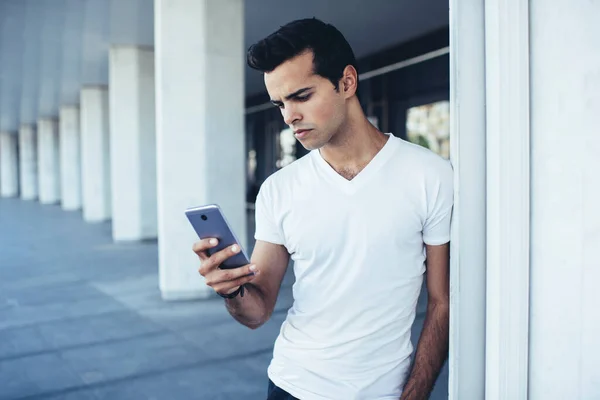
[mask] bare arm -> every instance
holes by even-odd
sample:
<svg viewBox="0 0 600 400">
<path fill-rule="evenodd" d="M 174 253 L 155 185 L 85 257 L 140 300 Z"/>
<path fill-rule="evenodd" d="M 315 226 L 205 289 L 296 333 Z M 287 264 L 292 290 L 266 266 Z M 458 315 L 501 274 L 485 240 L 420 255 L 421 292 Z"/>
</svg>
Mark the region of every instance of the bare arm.
<svg viewBox="0 0 600 400">
<path fill-rule="evenodd" d="M 231 270 L 222 270 L 217 267 L 226 259 L 239 252 L 239 247 L 233 246 L 222 250 L 209 257 L 206 251 L 217 244 L 210 244 L 209 238 L 194 244 L 194 250 L 202 261 L 199 273 L 205 277 L 207 285 L 211 286 L 217 293 L 226 294 L 236 291 L 241 284 L 246 289 L 243 298 L 239 295 L 232 299 L 226 299 L 226 307 L 230 314 L 240 323 L 252 329 L 256 329 L 266 322 L 272 315 L 280 288 L 289 260 L 287 249 L 283 246 L 257 240 L 251 260 L 251 264 Z"/>
<path fill-rule="evenodd" d="M 289 255 L 286 248 L 282 246 L 262 241 L 257 241 L 251 258 L 251 263 L 256 265 L 259 272 L 253 281 L 245 285 L 247 290 L 243 298 L 239 296 L 233 299 L 226 299 L 226 307 L 230 314 L 239 322 L 252 329 L 256 329 L 266 322 L 271 316 L 273 312 L 283 278 L 285 274 L 289 260 Z"/>
<path fill-rule="evenodd" d="M 419 400 L 428 398 L 448 354 L 449 332 L 449 243 L 441 246 L 426 246 L 427 252 L 427 269 L 426 278 L 428 294 L 428 303 L 424 325 L 418 344 L 412 371 L 402 393 L 401 400 Z"/>
</svg>

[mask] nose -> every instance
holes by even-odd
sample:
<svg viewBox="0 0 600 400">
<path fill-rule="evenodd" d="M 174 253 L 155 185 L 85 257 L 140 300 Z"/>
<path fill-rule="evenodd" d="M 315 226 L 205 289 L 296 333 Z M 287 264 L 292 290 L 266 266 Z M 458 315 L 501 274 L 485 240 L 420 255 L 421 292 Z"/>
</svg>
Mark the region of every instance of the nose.
<svg viewBox="0 0 600 400">
<path fill-rule="evenodd" d="M 297 121 L 301 120 L 301 116 L 300 114 L 294 106 L 287 106 L 286 108 L 282 109 L 283 118 L 285 123 L 290 126 L 294 124 Z"/>
</svg>

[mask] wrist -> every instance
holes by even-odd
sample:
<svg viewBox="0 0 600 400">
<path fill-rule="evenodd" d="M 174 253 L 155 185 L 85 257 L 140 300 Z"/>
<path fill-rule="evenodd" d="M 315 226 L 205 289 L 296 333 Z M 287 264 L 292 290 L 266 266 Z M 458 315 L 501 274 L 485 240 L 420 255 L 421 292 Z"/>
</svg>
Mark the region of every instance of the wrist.
<svg viewBox="0 0 600 400">
<path fill-rule="evenodd" d="M 225 293 L 221 293 L 217 292 L 218 295 L 226 299 L 232 299 L 238 297 L 238 295 L 243 298 L 244 294 L 244 286 L 242 285 L 235 288 L 234 288 L 229 291 Z"/>
<path fill-rule="evenodd" d="M 240 286 L 236 286 L 238 287 L 235 287 L 223 293 L 221 293 L 227 295 L 237 291 L 238 289 L 239 291 Z"/>
</svg>

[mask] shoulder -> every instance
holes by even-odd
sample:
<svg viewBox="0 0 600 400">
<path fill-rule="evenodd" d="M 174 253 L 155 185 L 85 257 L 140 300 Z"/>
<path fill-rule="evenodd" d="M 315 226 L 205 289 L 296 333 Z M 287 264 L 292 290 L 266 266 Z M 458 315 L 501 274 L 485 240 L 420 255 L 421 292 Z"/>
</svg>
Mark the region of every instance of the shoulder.
<svg viewBox="0 0 600 400">
<path fill-rule="evenodd" d="M 293 190 L 294 186 L 302 176 L 302 172 L 307 170 L 311 161 L 311 154 L 309 153 L 281 169 L 268 176 L 261 186 L 260 191 L 271 196 L 281 196 L 291 192 Z"/>
<path fill-rule="evenodd" d="M 401 160 L 410 169 L 411 173 L 415 173 L 421 176 L 427 180 L 440 181 L 452 181 L 453 177 L 453 169 L 450 161 L 443 158 L 432 151 L 424 147 L 399 138 L 395 138 L 398 142 L 398 150 L 400 153 L 396 159 Z"/>
</svg>

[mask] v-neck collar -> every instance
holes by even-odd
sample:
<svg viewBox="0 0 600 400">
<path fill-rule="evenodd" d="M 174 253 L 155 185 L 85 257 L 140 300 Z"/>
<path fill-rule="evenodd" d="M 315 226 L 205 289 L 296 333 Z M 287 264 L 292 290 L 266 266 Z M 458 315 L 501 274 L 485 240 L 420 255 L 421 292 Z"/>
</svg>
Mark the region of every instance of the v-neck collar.
<svg viewBox="0 0 600 400">
<path fill-rule="evenodd" d="M 390 133 L 386 133 L 388 139 L 384 145 L 375 155 L 367 165 L 351 180 L 346 179 L 335 170 L 322 156 L 318 149 L 312 151 L 311 154 L 318 168 L 325 174 L 332 184 L 349 194 L 355 193 L 359 187 L 369 180 L 372 175 L 379 170 L 386 161 L 390 158 L 397 143 L 397 138 Z"/>
</svg>

